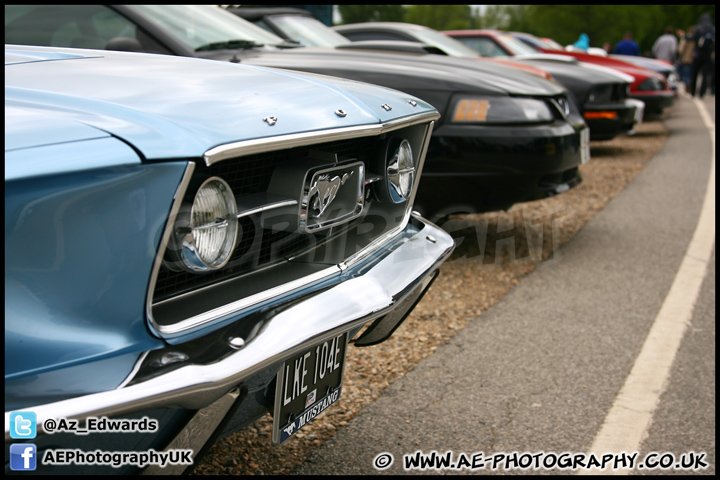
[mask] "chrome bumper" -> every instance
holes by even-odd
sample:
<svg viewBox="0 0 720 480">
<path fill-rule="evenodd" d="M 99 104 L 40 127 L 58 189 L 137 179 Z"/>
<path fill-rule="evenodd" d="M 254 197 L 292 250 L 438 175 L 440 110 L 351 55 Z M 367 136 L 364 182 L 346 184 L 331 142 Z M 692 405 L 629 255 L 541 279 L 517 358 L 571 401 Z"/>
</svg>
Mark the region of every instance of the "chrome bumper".
<svg viewBox="0 0 720 480">
<path fill-rule="evenodd" d="M 241 349 L 218 361 L 202 365 L 189 365 L 139 383 L 119 387 L 115 389 L 53 403 L 22 408 L 37 413 L 37 433 L 41 434 L 44 420 L 62 418 L 83 420 L 88 417 L 119 416 L 158 407 L 175 406 L 195 410 L 209 406 L 258 373 L 326 338 L 361 326 L 393 311 L 409 293 L 422 283 L 450 254 L 454 247 L 453 239 L 444 231 L 415 216 L 416 227 L 407 227 L 405 231 L 380 249 L 388 252 L 378 260 L 374 260 L 353 270 L 352 277 L 281 312 L 268 321 L 261 333 Z M 5 440 L 9 442 L 9 412 L 5 412 Z"/>
</svg>

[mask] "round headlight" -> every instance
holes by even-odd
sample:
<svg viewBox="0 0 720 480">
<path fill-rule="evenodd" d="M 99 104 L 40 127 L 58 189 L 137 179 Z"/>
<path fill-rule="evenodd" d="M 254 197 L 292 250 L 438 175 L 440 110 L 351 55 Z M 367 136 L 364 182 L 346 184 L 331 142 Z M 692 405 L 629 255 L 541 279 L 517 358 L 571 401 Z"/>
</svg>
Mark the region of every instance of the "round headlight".
<svg viewBox="0 0 720 480">
<path fill-rule="evenodd" d="M 204 182 L 198 190 L 193 201 L 189 218 L 189 225 L 179 231 L 182 259 L 185 267 L 190 270 L 196 272 L 218 269 L 225 265 L 232 254 L 238 233 L 237 206 L 229 185 L 223 180 L 217 177 L 212 177 Z"/>
<path fill-rule="evenodd" d="M 409 199 L 413 187 L 415 172 L 412 149 L 408 140 L 395 138 L 388 145 L 387 165 L 386 174 L 387 184 L 391 200 L 395 203 L 400 203 Z"/>
</svg>

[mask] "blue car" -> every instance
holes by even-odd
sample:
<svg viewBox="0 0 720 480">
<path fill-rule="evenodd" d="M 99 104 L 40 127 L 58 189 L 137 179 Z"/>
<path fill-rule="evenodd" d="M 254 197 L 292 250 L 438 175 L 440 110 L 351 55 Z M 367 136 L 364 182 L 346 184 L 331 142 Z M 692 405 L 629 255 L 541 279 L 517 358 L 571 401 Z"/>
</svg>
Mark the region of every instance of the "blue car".
<svg viewBox="0 0 720 480">
<path fill-rule="evenodd" d="M 270 412 L 273 417 L 273 444 L 280 444 L 341 397 L 345 349 L 376 344 L 391 336 L 426 291 L 455 244 L 450 236 L 411 211 L 437 111 L 422 100 L 394 90 L 347 80 L 208 60 L 123 52 L 5 45 L 5 419 L 6 471 L 33 470 L 37 473 L 179 473 L 189 469 L 212 443 Z"/>
</svg>

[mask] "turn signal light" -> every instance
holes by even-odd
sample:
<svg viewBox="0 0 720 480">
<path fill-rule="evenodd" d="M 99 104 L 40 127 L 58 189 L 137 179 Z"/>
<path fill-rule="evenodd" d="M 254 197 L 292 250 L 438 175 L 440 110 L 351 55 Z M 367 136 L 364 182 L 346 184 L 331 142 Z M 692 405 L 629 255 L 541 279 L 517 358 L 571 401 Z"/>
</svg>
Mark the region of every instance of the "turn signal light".
<svg viewBox="0 0 720 480">
<path fill-rule="evenodd" d="M 617 118 L 618 113 L 614 111 L 600 111 L 598 112 L 585 112 L 583 116 L 587 119 L 607 119 L 611 120 Z"/>
<path fill-rule="evenodd" d="M 463 99 L 457 105 L 454 116 L 454 121 L 486 121 L 489 108 L 489 102 L 486 100 L 481 100 Z"/>
</svg>

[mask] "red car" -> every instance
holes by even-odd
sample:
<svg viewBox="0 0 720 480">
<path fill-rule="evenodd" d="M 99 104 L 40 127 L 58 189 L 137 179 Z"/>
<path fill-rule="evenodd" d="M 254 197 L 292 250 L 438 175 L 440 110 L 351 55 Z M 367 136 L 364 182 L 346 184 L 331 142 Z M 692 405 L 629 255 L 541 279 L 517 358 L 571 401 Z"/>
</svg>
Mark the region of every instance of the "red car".
<svg viewBox="0 0 720 480">
<path fill-rule="evenodd" d="M 529 55 L 540 53 L 538 49 L 519 40 L 512 35 L 503 31 L 493 30 L 453 30 L 441 32 L 460 41 L 474 50 L 479 51 L 483 57 L 495 57 Z"/>
<path fill-rule="evenodd" d="M 635 78 L 630 87 L 630 97 L 645 102 L 645 113 L 659 114 L 666 108 L 671 107 L 674 103 L 675 94 L 663 75 L 649 69 L 612 58 L 571 51 L 559 50 L 550 46 L 547 42 L 531 34 L 515 32 L 509 32 L 514 37 L 533 47 L 540 52 L 552 54 L 570 55 L 583 62 L 592 63 L 618 70 Z"/>
</svg>

